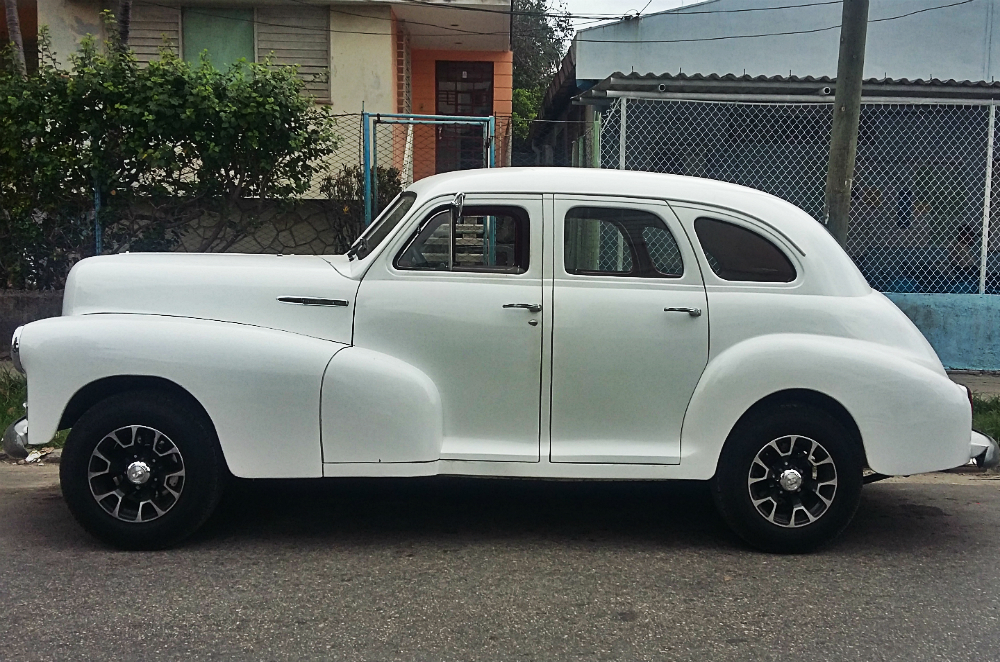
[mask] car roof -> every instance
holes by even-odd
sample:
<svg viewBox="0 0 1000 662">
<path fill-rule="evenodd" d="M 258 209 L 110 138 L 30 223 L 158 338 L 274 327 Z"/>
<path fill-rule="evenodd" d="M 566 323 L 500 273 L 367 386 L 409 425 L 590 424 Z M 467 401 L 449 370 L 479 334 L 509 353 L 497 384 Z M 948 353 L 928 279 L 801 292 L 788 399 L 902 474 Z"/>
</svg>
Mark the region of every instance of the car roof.
<svg viewBox="0 0 1000 662">
<path fill-rule="evenodd" d="M 872 291 L 852 261 L 821 223 L 791 203 L 764 192 L 735 184 L 703 178 L 656 173 L 588 168 L 539 167 L 513 167 L 456 171 L 423 178 L 408 188 L 424 199 L 459 193 L 513 193 L 571 195 L 596 195 L 661 199 L 675 204 L 684 202 L 726 209 L 758 220 L 789 241 L 812 266 L 823 291 L 844 295 L 863 295 Z"/>
</svg>

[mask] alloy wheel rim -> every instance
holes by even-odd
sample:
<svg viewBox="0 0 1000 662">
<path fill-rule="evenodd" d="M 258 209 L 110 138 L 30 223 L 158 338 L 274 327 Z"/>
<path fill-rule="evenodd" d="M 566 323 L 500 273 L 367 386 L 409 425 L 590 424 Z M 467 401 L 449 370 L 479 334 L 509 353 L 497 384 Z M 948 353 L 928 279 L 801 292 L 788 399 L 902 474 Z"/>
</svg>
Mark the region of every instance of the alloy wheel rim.
<svg viewBox="0 0 1000 662">
<path fill-rule="evenodd" d="M 747 482 L 750 499 L 757 512 L 769 522 L 784 528 L 798 528 L 812 524 L 827 513 L 835 498 L 838 485 L 838 478 L 836 465 L 829 453 L 819 442 L 801 435 L 787 435 L 768 442 L 755 456 L 749 469 Z"/>
<path fill-rule="evenodd" d="M 92 451 L 88 466 L 88 483 L 92 496 L 104 511 L 118 520 L 136 523 L 145 523 L 162 517 L 174 507 L 182 494 L 186 479 L 185 463 L 180 450 L 167 435 L 151 427 L 139 425 L 132 425 L 119 428 L 104 436 Z"/>
</svg>

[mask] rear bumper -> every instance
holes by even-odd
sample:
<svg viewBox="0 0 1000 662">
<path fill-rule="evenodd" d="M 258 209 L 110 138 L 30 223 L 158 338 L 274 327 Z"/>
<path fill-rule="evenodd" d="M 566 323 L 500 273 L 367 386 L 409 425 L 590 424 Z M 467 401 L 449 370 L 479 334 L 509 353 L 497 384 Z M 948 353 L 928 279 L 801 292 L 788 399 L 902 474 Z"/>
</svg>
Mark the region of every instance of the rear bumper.
<svg viewBox="0 0 1000 662">
<path fill-rule="evenodd" d="M 22 417 L 10 425 L 4 433 L 2 443 L 3 451 L 9 456 L 18 459 L 22 459 L 28 456 L 28 452 L 27 448 L 28 442 L 28 423 L 26 417 Z"/>
<path fill-rule="evenodd" d="M 995 467 L 1000 465 L 1000 446 L 998 446 L 998 442 L 987 435 L 973 430 L 972 432 L 970 448 L 970 459 L 975 461 L 980 468 L 986 469 Z"/>
</svg>

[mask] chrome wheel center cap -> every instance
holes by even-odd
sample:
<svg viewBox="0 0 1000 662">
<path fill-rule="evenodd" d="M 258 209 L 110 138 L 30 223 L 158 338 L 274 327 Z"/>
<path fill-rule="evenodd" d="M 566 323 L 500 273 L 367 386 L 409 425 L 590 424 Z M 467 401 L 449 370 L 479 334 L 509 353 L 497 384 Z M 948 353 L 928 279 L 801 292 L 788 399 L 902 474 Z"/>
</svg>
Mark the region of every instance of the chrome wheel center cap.
<svg viewBox="0 0 1000 662">
<path fill-rule="evenodd" d="M 139 461 L 134 461 L 126 468 L 126 476 L 130 482 L 136 485 L 140 485 L 144 484 L 149 480 L 151 473 L 150 467 L 145 462 Z"/>
<path fill-rule="evenodd" d="M 778 480 L 779 484 L 785 491 L 792 492 L 797 491 L 802 487 L 803 481 L 803 477 L 801 473 L 794 469 L 787 469 L 782 471 Z"/>
</svg>

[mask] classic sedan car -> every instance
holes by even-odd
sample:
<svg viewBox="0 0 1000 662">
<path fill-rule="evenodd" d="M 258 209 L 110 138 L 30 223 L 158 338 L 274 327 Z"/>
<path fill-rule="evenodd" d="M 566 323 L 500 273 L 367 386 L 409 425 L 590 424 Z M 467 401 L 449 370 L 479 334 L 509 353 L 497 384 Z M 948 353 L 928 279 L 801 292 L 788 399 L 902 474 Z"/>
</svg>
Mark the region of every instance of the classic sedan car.
<svg viewBox="0 0 1000 662">
<path fill-rule="evenodd" d="M 461 475 L 547 478 L 708 481 L 723 519 L 746 541 L 765 550 L 804 551 L 830 540 L 847 526 L 858 506 L 866 469 L 876 477 L 934 471 L 969 463 L 996 464 L 997 443 L 971 430 L 970 393 L 948 379 L 935 352 L 908 319 L 867 281 L 823 226 L 790 203 L 748 188 L 702 179 L 644 173 L 578 169 L 498 169 L 454 173 L 422 179 L 401 193 L 343 256 L 124 254 L 82 260 L 68 276 L 62 317 L 27 324 L 14 335 L 13 359 L 28 376 L 30 414 L 7 433 L 8 447 L 48 442 L 57 430 L 70 429 L 60 470 L 63 493 L 73 514 L 92 535 L 128 549 L 174 545 L 199 527 L 217 505 L 228 475 L 252 478 Z"/>
</svg>

